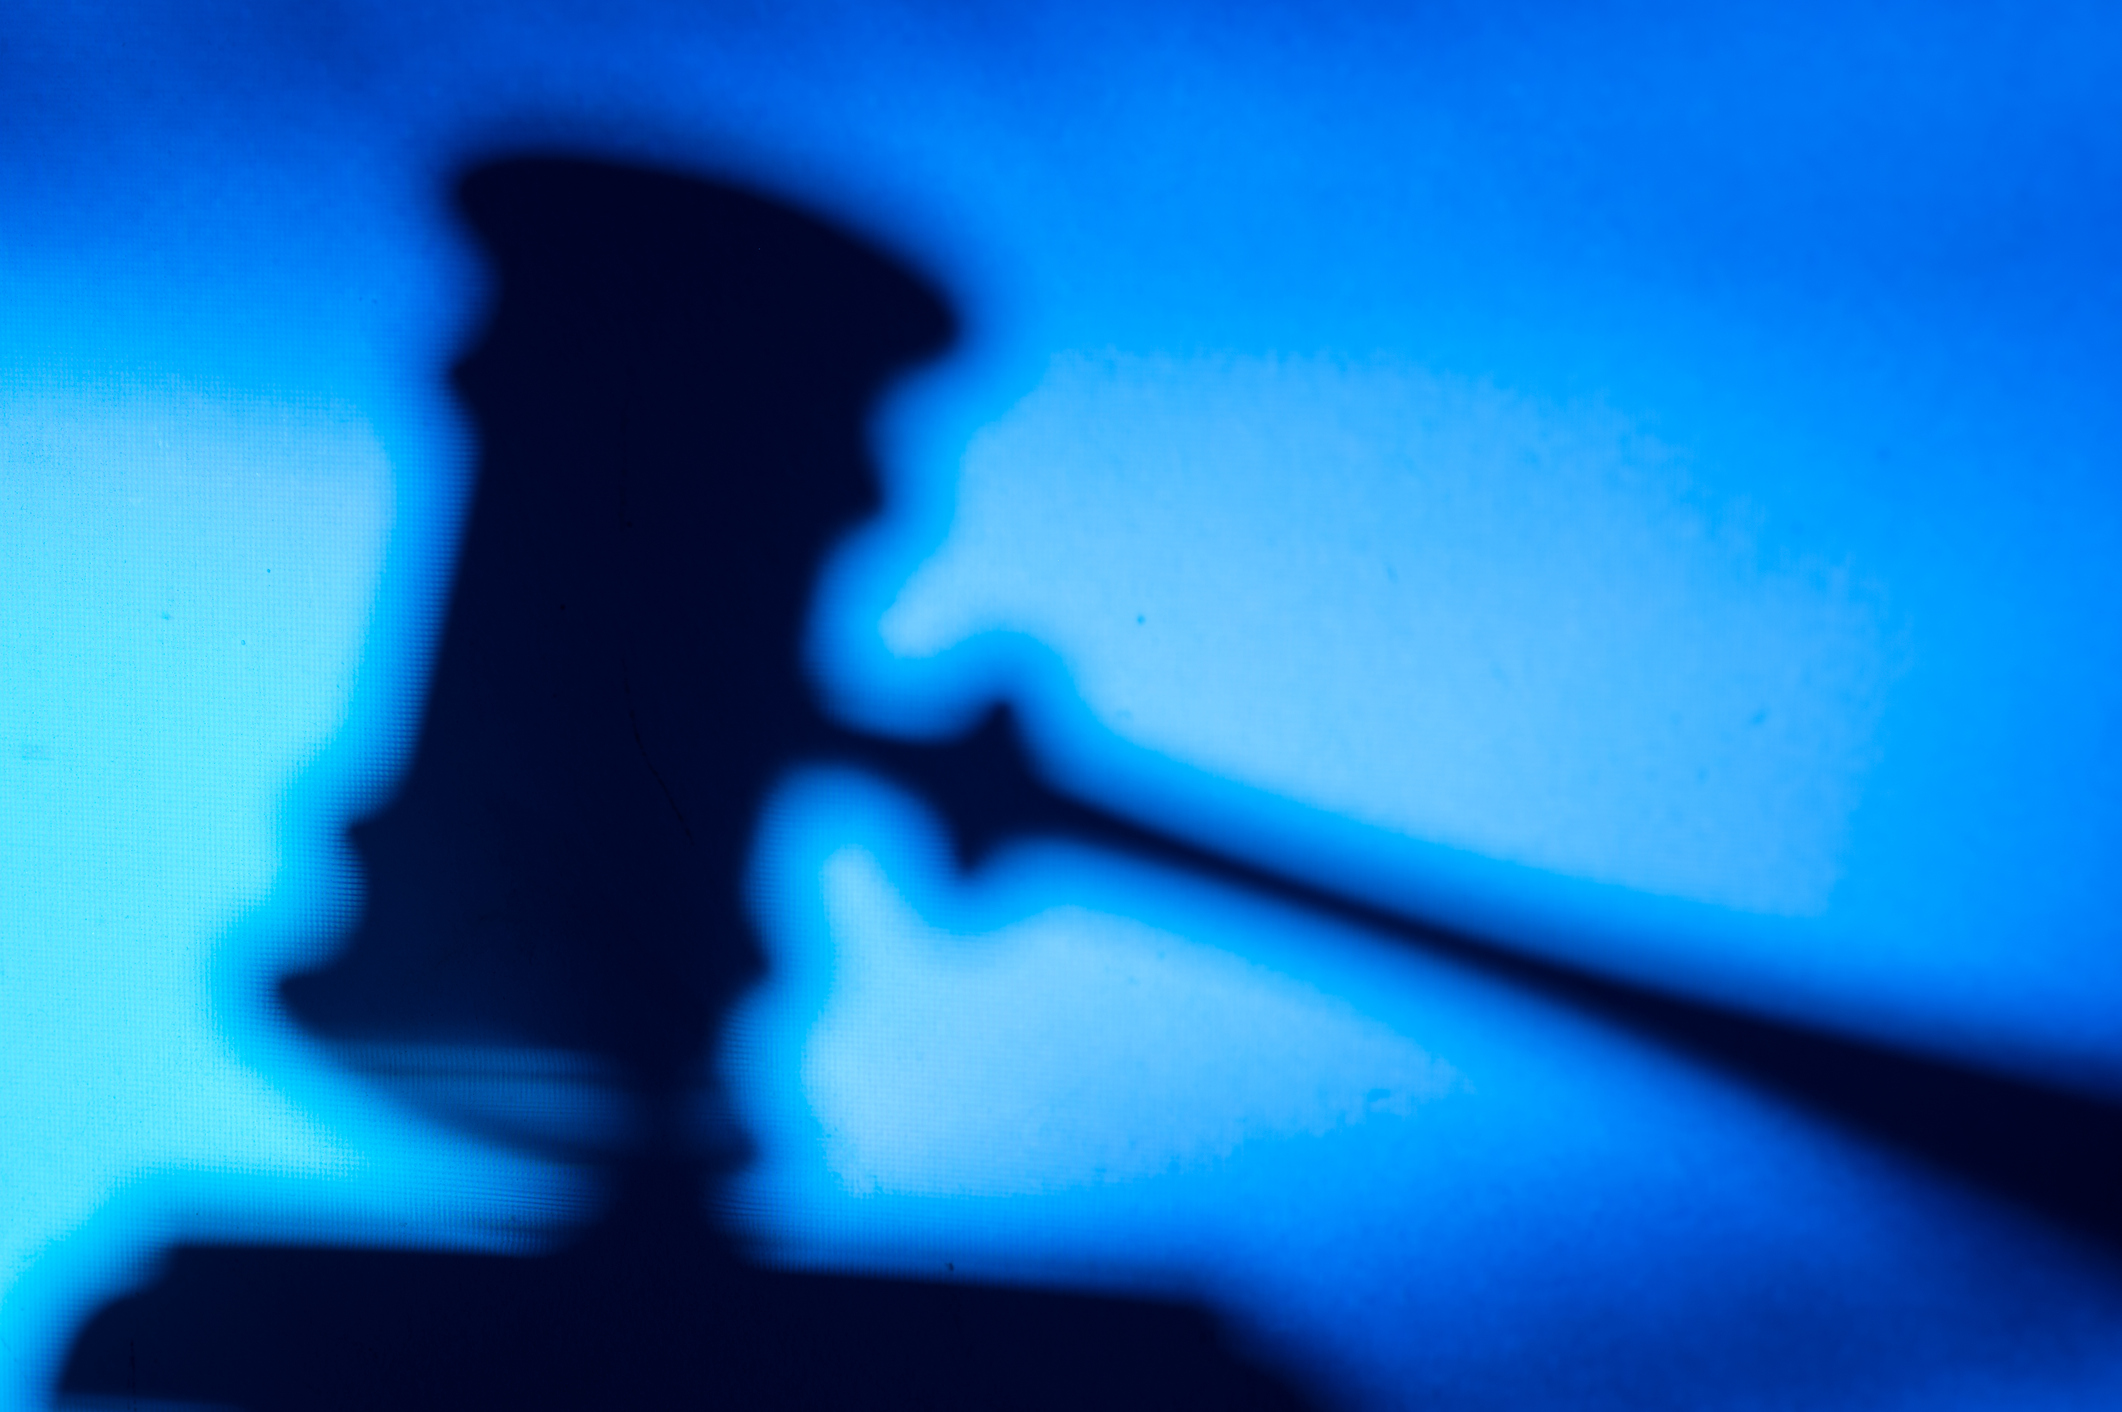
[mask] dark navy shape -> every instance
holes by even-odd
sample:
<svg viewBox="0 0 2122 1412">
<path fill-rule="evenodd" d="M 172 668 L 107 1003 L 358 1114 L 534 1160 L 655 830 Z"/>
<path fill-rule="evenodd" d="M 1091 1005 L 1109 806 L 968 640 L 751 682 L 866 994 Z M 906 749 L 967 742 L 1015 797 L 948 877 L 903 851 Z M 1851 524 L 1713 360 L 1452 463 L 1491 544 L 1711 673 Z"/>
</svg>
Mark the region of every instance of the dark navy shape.
<svg viewBox="0 0 2122 1412">
<path fill-rule="evenodd" d="M 764 792 L 792 763 L 830 753 L 839 737 L 819 715 L 797 660 L 811 582 L 834 537 L 879 508 L 864 437 L 873 399 L 890 375 L 948 345 L 954 324 L 941 299 L 895 263 L 812 218 L 724 185 L 581 160 L 529 158 L 482 166 L 461 181 L 457 200 L 499 276 L 490 322 L 453 379 L 481 434 L 480 467 L 413 763 L 395 799 L 352 830 L 368 889 L 358 930 L 325 966 L 283 982 L 280 997 L 298 1023 L 351 1056 L 415 1043 L 426 1053 L 521 1047 L 580 1055 L 634 1120 L 624 1138 L 595 1153 L 610 1204 L 556 1254 L 520 1257 L 309 1247 L 181 1246 L 153 1284 L 94 1315 L 65 1362 L 60 1395 L 165 1399 L 251 1409 L 785 1407 L 1052 1408 L 1294 1408 L 1300 1400 L 1280 1378 L 1238 1355 L 1203 1310 L 1148 1300 L 912 1281 L 779 1273 L 750 1266 L 706 1217 L 713 1184 L 745 1155 L 731 1131 L 697 1119 L 721 1018 L 763 969 L 740 886 Z M 959 796 L 990 763 L 979 751 L 941 751 L 929 775 Z"/>
</svg>

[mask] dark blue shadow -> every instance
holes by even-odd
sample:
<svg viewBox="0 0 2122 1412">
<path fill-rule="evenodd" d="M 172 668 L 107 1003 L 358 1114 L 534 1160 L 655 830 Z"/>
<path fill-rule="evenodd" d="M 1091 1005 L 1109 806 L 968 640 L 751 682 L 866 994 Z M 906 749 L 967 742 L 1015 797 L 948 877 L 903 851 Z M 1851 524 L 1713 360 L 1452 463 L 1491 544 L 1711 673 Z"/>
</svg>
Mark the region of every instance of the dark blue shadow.
<svg viewBox="0 0 2122 1412">
<path fill-rule="evenodd" d="M 722 1017 L 763 968 L 740 886 L 764 792 L 792 762 L 836 751 L 797 662 L 812 578 L 834 537 L 878 508 L 865 442 L 869 405 L 891 374 L 948 346 L 954 321 L 936 293 L 888 259 L 811 219 L 756 197 L 690 178 L 554 157 L 485 165 L 462 179 L 457 200 L 499 275 L 491 322 L 453 376 L 482 436 L 481 464 L 414 762 L 394 800 L 352 830 L 368 889 L 359 929 L 329 964 L 283 982 L 281 1000 L 300 1025 L 347 1054 L 503 1046 L 580 1055 L 607 1078 L 625 1137 L 556 1155 L 596 1166 L 608 1204 L 554 1254 L 522 1257 L 308 1247 L 184 1246 L 152 1286 L 97 1313 L 64 1363 L 61 1396 L 144 1397 L 256 1409 L 658 1406 L 1291 1407 L 1300 1400 L 1277 1376 L 1238 1356 L 1203 1310 L 1153 1300 L 767 1271 L 748 1264 L 707 1218 L 713 1185 L 746 1155 L 731 1126 L 700 1122 L 700 1090 Z M 953 800 L 983 789 L 990 760 L 979 746 L 938 752 L 922 774 Z"/>
</svg>

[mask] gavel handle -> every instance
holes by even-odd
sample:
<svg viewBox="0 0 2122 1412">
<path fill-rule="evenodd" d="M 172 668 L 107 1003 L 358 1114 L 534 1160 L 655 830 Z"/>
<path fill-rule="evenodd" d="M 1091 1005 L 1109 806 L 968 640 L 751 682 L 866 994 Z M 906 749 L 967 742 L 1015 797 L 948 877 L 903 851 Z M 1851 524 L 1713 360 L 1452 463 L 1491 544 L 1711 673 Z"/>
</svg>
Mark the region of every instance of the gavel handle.
<svg viewBox="0 0 2122 1412">
<path fill-rule="evenodd" d="M 1583 1013 L 1799 1105 L 1855 1137 L 1901 1152 L 1994 1197 L 2028 1209 L 2122 1259 L 2122 1103 L 1817 1027 L 1643 985 L 1397 910 L 1301 876 L 1158 830 L 1057 789 L 1041 773 L 1008 706 L 996 706 L 972 732 L 939 745 L 879 739 L 834 728 L 822 753 L 828 759 L 885 776 L 925 799 L 946 818 L 960 866 L 971 870 L 1003 843 L 1042 837 L 1067 839 L 1154 863 L 1372 933 Z"/>
</svg>

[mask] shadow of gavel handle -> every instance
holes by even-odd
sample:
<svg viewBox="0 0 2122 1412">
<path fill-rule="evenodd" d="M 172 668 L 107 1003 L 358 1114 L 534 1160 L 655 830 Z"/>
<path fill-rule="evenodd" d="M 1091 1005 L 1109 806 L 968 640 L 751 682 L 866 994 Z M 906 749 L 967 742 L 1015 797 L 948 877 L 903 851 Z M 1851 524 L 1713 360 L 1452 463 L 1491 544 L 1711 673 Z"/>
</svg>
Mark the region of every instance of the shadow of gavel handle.
<svg viewBox="0 0 2122 1412">
<path fill-rule="evenodd" d="M 1368 932 L 1576 1011 L 1798 1106 L 1852 1137 L 1899 1153 L 1975 1190 L 2031 1211 L 2122 1260 L 2122 1103 L 1636 983 L 1394 909 L 1303 875 L 1154 828 L 1060 789 L 1041 771 L 1011 708 L 998 704 L 971 731 L 942 745 L 891 741 L 835 730 L 827 757 L 890 779 L 928 801 L 945 817 L 960 868 L 971 870 L 1007 842 L 1055 837 L 1119 853 Z"/>
</svg>

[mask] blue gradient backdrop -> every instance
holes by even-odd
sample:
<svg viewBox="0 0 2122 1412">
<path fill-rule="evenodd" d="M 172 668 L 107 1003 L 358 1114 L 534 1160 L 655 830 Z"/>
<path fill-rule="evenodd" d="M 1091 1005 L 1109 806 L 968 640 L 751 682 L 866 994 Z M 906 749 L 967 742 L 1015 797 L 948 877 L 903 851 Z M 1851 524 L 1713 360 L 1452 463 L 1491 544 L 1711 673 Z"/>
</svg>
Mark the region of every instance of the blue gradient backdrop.
<svg viewBox="0 0 2122 1412">
<path fill-rule="evenodd" d="M 2122 21 L 2103 5 L 1425 5 L 719 6 L 128 4 L 17 9 L 0 23 L 0 1408 L 40 1406 L 68 1331 L 180 1234 L 531 1249 L 575 1208 L 578 1179 L 363 1088 L 275 1016 L 268 980 L 331 945 L 359 892 L 338 834 L 403 764 L 469 469 L 468 431 L 440 376 L 479 315 L 483 278 L 441 199 L 449 172 L 480 155 L 557 146 L 730 177 L 834 218 L 929 272 L 965 315 L 964 343 L 898 390 L 875 430 L 889 507 L 826 567 L 808 649 L 820 693 L 851 724 L 930 737 L 1010 699 L 1057 781 L 1155 827 L 1600 971 L 2111 1097 L 2122 1096 L 2122 632 L 2122 243 Z M 1384 940 L 1116 856 L 1031 845 L 958 877 L 923 803 L 856 774 L 792 777 L 760 825 L 753 904 L 774 963 L 722 1056 L 761 1154 L 728 1214 L 763 1260 L 1201 1294 L 1330 1398 L 1383 1407 L 2109 1407 L 2122 1399 L 2122 1284 L 2108 1258 L 1842 1131 L 1596 1024 Z M 566 1122 L 595 1096 L 526 1058 L 508 1100 Z"/>
</svg>

